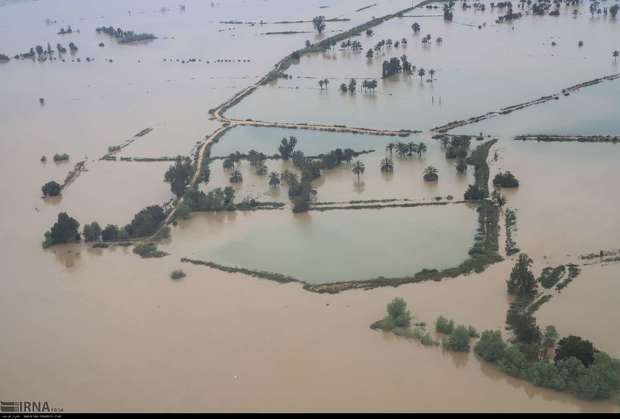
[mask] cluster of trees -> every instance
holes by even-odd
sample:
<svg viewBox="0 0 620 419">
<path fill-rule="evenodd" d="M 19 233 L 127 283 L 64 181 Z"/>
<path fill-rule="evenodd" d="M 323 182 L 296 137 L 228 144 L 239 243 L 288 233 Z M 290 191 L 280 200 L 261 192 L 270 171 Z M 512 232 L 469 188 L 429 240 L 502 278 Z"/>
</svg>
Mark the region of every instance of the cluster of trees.
<svg viewBox="0 0 620 419">
<path fill-rule="evenodd" d="M 493 180 L 493 184 L 495 187 L 508 188 L 515 188 L 519 187 L 519 182 L 515 176 L 509 171 L 501 172 L 496 175 Z"/>
<path fill-rule="evenodd" d="M 94 242 L 98 241 L 109 242 L 123 241 L 135 238 L 140 238 L 152 236 L 158 231 L 165 218 L 165 214 L 163 208 L 157 205 L 153 205 L 143 209 L 136 214 L 130 224 L 122 227 L 112 224 L 108 224 L 103 230 L 98 222 L 94 222 L 87 224 L 83 227 L 83 235 L 86 242 Z"/>
<path fill-rule="evenodd" d="M 34 48 L 30 48 L 28 52 L 17 54 L 13 57 L 16 59 L 33 59 L 37 58 L 41 62 L 45 61 L 48 59 L 53 60 L 54 51 L 50 43 L 47 43 L 47 49 L 40 45 L 35 46 Z M 59 55 L 66 53 L 67 51 L 59 42 L 56 47 Z M 78 48 L 72 41 L 69 45 L 72 54 L 79 50 Z M 5 58 L 4 61 L 8 61 L 9 57 L 4 55 L 0 55 Z M 3 61 L 1 57 L 0 57 L 0 61 Z"/>
<path fill-rule="evenodd" d="M 59 32 L 56 34 L 60 35 L 69 34 L 73 33 L 73 31 L 70 25 L 66 28 L 68 29 L 61 28 Z"/>
<path fill-rule="evenodd" d="M 235 190 L 231 187 L 227 187 L 223 188 L 216 188 L 205 194 L 205 193 L 194 188 L 190 188 L 184 195 L 183 203 L 188 207 L 189 211 L 231 211 L 235 209 L 234 201 L 235 197 Z M 180 215 L 182 215 L 185 210 L 183 210 Z"/>
<path fill-rule="evenodd" d="M 51 181 L 42 186 L 42 192 L 44 197 L 52 197 L 60 195 L 62 187 L 61 185 L 54 181 Z"/>
<path fill-rule="evenodd" d="M 319 84 L 321 91 L 323 88 L 324 85 L 326 89 L 328 84 L 329 84 L 329 80 L 326 78 L 327 79 L 323 79 L 319 80 L 318 84 Z"/>
<path fill-rule="evenodd" d="M 164 181 L 170 184 L 171 191 L 178 197 L 183 196 L 186 188 L 189 184 L 194 174 L 194 168 L 191 159 L 187 157 L 178 156 L 175 162 L 167 171 L 164 177 Z"/>
<path fill-rule="evenodd" d="M 349 48 L 354 51 L 358 51 L 362 49 L 362 45 L 360 41 L 354 40 L 353 41 L 349 39 L 350 40 L 344 41 L 340 45 L 342 49 L 347 49 Z"/>
<path fill-rule="evenodd" d="M 343 93 L 355 93 L 357 86 L 357 82 L 355 79 L 351 79 L 348 84 L 344 83 L 340 84 L 340 91 Z M 377 80 L 371 79 L 373 80 L 363 80 L 361 86 L 364 91 L 370 90 L 372 93 L 378 86 Z"/>
<path fill-rule="evenodd" d="M 528 355 L 522 351 L 518 345 L 511 345 L 504 342 L 499 331 L 484 331 L 474 348 L 475 353 L 483 360 L 496 364 L 498 368 L 506 373 L 515 377 L 525 379 L 535 385 L 562 391 L 571 391 L 581 398 L 590 400 L 599 399 L 608 399 L 620 386 L 620 362 L 607 354 L 596 350 L 592 344 L 588 341 L 576 336 L 569 336 L 560 340 L 556 343 L 558 336 L 555 328 L 551 326 L 546 329 L 542 346 L 543 350 L 535 360 L 528 359 Z M 556 346 L 554 357 L 548 356 Z"/>
<path fill-rule="evenodd" d="M 10 59 L 7 55 L 3 54 L 0 54 L 0 62 L 5 62 L 10 61 Z"/>
<path fill-rule="evenodd" d="M 390 157 L 392 157 L 395 150 L 399 158 L 406 158 L 411 157 L 415 154 L 417 154 L 418 158 L 421 158 L 422 154 L 427 151 L 427 146 L 423 143 L 418 144 L 414 142 L 404 143 L 399 142 L 395 143 L 389 143 L 386 147 L 386 151 L 390 152 Z"/>
<path fill-rule="evenodd" d="M 136 33 L 133 31 L 125 31 L 119 27 L 115 29 L 111 26 L 107 27 L 104 26 L 96 28 L 96 33 L 104 33 L 116 39 L 120 43 L 127 43 L 148 40 L 156 39 L 155 35 L 148 33 Z"/>
<path fill-rule="evenodd" d="M 436 332 L 445 335 L 444 339 L 441 341 L 445 349 L 457 352 L 469 352 L 471 339 L 479 337 L 479 336 L 475 328 L 471 326 L 467 327 L 463 325 L 455 326 L 454 321 L 453 320 L 449 320 L 442 316 L 439 316 L 435 324 L 435 328 Z"/>
</svg>

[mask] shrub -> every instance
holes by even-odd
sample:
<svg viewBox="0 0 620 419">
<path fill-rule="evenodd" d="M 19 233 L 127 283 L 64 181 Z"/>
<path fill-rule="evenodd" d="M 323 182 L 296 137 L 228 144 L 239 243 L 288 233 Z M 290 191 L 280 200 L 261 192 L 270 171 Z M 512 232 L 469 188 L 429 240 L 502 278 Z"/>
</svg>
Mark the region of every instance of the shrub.
<svg viewBox="0 0 620 419">
<path fill-rule="evenodd" d="M 174 280 L 178 280 L 183 278 L 187 275 L 181 270 L 175 270 L 170 274 L 170 278 Z"/>
<path fill-rule="evenodd" d="M 475 185 L 469 185 L 464 195 L 464 199 L 467 200 L 480 200 L 485 199 L 488 195 L 488 194 L 477 186 Z"/>
<path fill-rule="evenodd" d="M 461 352 L 469 352 L 470 348 L 470 336 L 469 332 L 465 326 L 459 324 L 453 331 L 444 342 L 444 346 L 448 349 L 452 351 Z"/>
<path fill-rule="evenodd" d="M 528 365 L 526 357 L 515 345 L 510 345 L 504 352 L 503 356 L 498 362 L 498 367 L 504 372 L 512 376 L 521 378 L 525 376 L 525 373 Z"/>
<path fill-rule="evenodd" d="M 540 361 L 535 363 L 526 370 L 525 375 L 528 381 L 537 386 L 548 388 L 550 388 L 561 391 L 565 389 L 567 385 L 565 379 L 561 375 L 559 369 L 553 364 L 546 361 Z"/>
<path fill-rule="evenodd" d="M 519 183 L 515 176 L 509 171 L 503 173 L 498 173 L 495 177 L 493 181 L 493 185 L 497 187 L 508 188 L 514 188 L 519 187 Z"/>
<path fill-rule="evenodd" d="M 454 323 L 452 320 L 448 321 L 447 319 L 442 316 L 441 316 L 437 319 L 436 324 L 436 331 L 447 335 L 451 334 L 454 330 Z"/>
<path fill-rule="evenodd" d="M 53 159 L 55 162 L 68 161 L 70 157 L 69 156 L 68 154 L 64 153 L 60 154 L 55 154 L 53 158 Z"/>
<path fill-rule="evenodd" d="M 503 340 L 500 331 L 494 331 L 488 330 L 483 332 L 482 333 L 480 339 L 474 347 L 474 352 L 484 360 L 488 362 L 496 362 L 503 357 L 504 352 L 506 349 L 506 345 Z"/>
<path fill-rule="evenodd" d="M 397 297 L 390 302 L 387 306 L 388 315 L 391 320 L 396 327 L 409 327 L 410 325 L 411 315 L 407 308 L 406 302 L 401 298 Z"/>
<path fill-rule="evenodd" d="M 158 250 L 156 244 L 152 243 L 139 243 L 134 248 L 132 252 L 144 258 L 157 258 L 162 257 L 168 255 L 165 252 Z"/>
<path fill-rule="evenodd" d="M 189 218 L 191 214 L 192 210 L 189 205 L 184 202 L 182 202 L 177 206 L 176 213 L 178 217 L 185 220 Z"/>
</svg>

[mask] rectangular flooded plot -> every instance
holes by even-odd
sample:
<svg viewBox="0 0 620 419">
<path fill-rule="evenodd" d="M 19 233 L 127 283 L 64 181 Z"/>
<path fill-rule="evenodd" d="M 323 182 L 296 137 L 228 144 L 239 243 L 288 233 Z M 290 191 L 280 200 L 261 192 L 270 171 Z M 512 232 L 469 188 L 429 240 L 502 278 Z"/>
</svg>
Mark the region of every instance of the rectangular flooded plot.
<svg viewBox="0 0 620 419">
<path fill-rule="evenodd" d="M 500 115 L 480 122 L 455 129 L 451 133 L 459 134 L 484 132 L 485 134 L 500 135 L 507 138 L 512 136 L 532 134 L 555 135 L 620 135 L 620 79 L 605 81 L 595 86 L 582 89 L 567 96 L 560 95 L 558 100 L 553 100 L 544 104 L 534 106 L 504 115 Z"/>
<path fill-rule="evenodd" d="M 225 265 L 286 274 L 312 284 L 372 279 L 380 276 L 397 277 L 412 275 L 424 269 L 442 269 L 457 266 L 467 258 L 477 226 L 477 215 L 474 207 L 463 204 L 454 205 L 374 210 L 337 210 L 296 215 L 286 211 L 263 211 L 229 216 L 218 214 L 198 214 L 186 225 L 174 231 L 174 241 L 189 251 L 188 257 Z"/>
<path fill-rule="evenodd" d="M 353 172 L 351 164 L 343 164 L 333 169 L 322 171 L 322 175 L 312 183 L 317 192 L 316 201 L 340 201 L 406 198 L 420 200 L 445 199 L 450 196 L 457 200 L 461 200 L 468 184 L 473 183 L 473 168 L 469 167 L 466 173 L 458 173 L 456 169 L 457 159 L 446 159 L 445 152 L 439 141 L 423 135 L 411 135 L 407 137 L 383 136 L 274 128 L 236 127 L 225 134 L 212 149 L 212 156 L 225 156 L 237 151 L 244 154 L 253 149 L 268 156 L 276 155 L 282 138 L 296 137 L 298 142 L 294 150 L 302 150 L 306 156 L 315 156 L 341 148 L 350 148 L 357 152 L 374 150 L 374 152 L 360 155 L 352 160 L 363 162 L 365 169 L 359 180 Z M 242 183 L 230 183 L 231 170 L 223 169 L 223 160 L 217 159 L 210 162 L 210 181 L 204 188 L 208 191 L 218 187 L 232 186 L 236 190 L 238 200 L 248 197 L 263 201 L 288 201 L 286 183 L 277 188 L 269 188 L 268 175 L 257 175 L 254 167 L 246 160 L 239 162 L 238 169 L 242 175 Z M 399 143 L 412 143 L 426 145 L 426 151 L 418 155 L 399 157 L 396 147 L 390 152 L 386 146 Z M 299 170 L 290 161 L 276 160 L 266 160 L 267 173 L 291 171 L 299 174 Z M 438 170 L 439 182 L 427 182 L 423 180 L 424 171 L 430 165 Z M 389 173 L 381 171 L 381 163 L 384 158 L 393 158 L 394 171 Z M 473 140 L 470 149 L 474 149 L 479 142 Z"/>
<path fill-rule="evenodd" d="M 620 205 L 617 189 L 617 180 L 620 176 L 620 145 L 596 143 L 545 143 L 541 142 L 505 140 L 500 143 L 500 158 L 491 171 L 509 170 L 517 176 L 520 182 L 519 190 L 503 190 L 508 200 L 507 206 L 517 209 L 517 243 L 521 249 L 531 255 L 562 258 L 570 254 L 574 256 L 620 247 L 620 220 L 616 211 Z"/>
</svg>

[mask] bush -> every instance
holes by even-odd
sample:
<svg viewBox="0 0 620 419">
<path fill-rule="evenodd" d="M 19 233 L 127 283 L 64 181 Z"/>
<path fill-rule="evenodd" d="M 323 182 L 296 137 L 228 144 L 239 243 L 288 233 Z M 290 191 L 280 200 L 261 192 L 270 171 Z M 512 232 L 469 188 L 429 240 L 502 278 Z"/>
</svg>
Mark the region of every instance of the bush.
<svg viewBox="0 0 620 419">
<path fill-rule="evenodd" d="M 469 352 L 470 348 L 470 335 L 468 329 L 462 325 L 458 325 L 453 331 L 444 342 L 444 346 L 448 349 L 452 351 L 461 352 Z"/>
<path fill-rule="evenodd" d="M 387 306 L 388 315 L 391 320 L 396 327 L 409 327 L 410 325 L 411 315 L 407 308 L 406 302 L 401 298 L 397 297 L 390 302 Z"/>
<path fill-rule="evenodd" d="M 48 196 L 52 197 L 60 195 L 62 189 L 61 185 L 54 181 L 50 181 L 45 184 L 42 188 L 42 192 L 44 197 L 48 197 Z"/>
<path fill-rule="evenodd" d="M 178 280 L 183 278 L 187 275 L 181 270 L 175 270 L 170 274 L 170 278 L 174 280 Z"/>
<path fill-rule="evenodd" d="M 464 199 L 467 200 L 482 200 L 488 197 L 488 193 L 487 193 L 475 185 L 469 185 L 467 190 L 464 195 Z"/>
<path fill-rule="evenodd" d="M 528 381 L 537 386 L 554 389 L 560 391 L 564 390 L 567 386 L 565 379 L 561 375 L 559 369 L 553 364 L 546 361 L 538 361 L 526 370 L 525 375 Z"/>
<path fill-rule="evenodd" d="M 528 365 L 526 357 L 516 346 L 510 345 L 504 352 L 503 356 L 498 362 L 498 367 L 504 372 L 512 376 L 521 378 L 525 376 Z"/>
<path fill-rule="evenodd" d="M 162 257 L 168 254 L 157 249 L 157 245 L 153 243 L 140 243 L 135 246 L 132 252 L 144 258 L 157 258 Z"/>
<path fill-rule="evenodd" d="M 479 338 L 480 336 L 480 335 L 477 331 L 473 326 L 469 326 L 468 329 L 469 336 L 472 338 Z"/>
<path fill-rule="evenodd" d="M 190 216 L 192 211 L 189 205 L 184 202 L 181 202 L 177 207 L 176 212 L 177 216 L 182 219 L 187 220 Z"/>
<path fill-rule="evenodd" d="M 500 331 L 494 331 L 489 330 L 482 332 L 480 339 L 474 347 L 474 352 L 484 360 L 488 362 L 496 362 L 502 358 L 506 349 L 506 345 L 503 340 Z"/>
<path fill-rule="evenodd" d="M 447 319 L 442 316 L 441 316 L 437 319 L 436 324 L 436 331 L 447 335 L 451 334 L 454 330 L 454 323 L 452 320 L 448 321 Z"/>
<path fill-rule="evenodd" d="M 60 154 L 55 154 L 53 158 L 53 159 L 55 162 L 68 161 L 70 157 L 69 156 L 68 154 L 64 153 Z"/>
<path fill-rule="evenodd" d="M 506 188 L 514 188 L 519 187 L 519 183 L 515 176 L 509 171 L 503 173 L 498 173 L 495 177 L 493 181 L 493 185 L 497 187 Z"/>
</svg>

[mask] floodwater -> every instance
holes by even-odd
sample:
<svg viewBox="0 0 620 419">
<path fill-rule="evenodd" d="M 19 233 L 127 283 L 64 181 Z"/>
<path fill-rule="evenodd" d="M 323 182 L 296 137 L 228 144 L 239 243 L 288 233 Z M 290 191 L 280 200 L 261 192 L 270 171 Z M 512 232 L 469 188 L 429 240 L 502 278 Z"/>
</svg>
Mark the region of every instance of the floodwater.
<svg viewBox="0 0 620 419">
<path fill-rule="evenodd" d="M 172 241 L 161 246 L 172 254 L 161 259 L 141 260 L 128 248 L 90 249 L 81 244 L 41 250 L 41 239 L 62 209 L 82 222 L 125 223 L 143 206 L 165 202 L 171 195 L 163 177 L 167 163 L 98 162 L 109 146 L 120 144 L 147 127 L 155 129 L 123 150 L 121 155 L 135 157 L 186 155 L 218 124 L 209 120 L 208 110 L 262 76 L 284 55 L 318 35 L 260 36 L 265 30 L 311 30 L 307 24 L 257 26 L 218 24 L 223 20 L 303 20 L 319 14 L 350 17 L 353 21 L 328 24 L 328 31 L 337 31 L 409 5 L 409 0 L 387 0 L 361 12 L 357 1 L 291 2 L 281 0 L 185 1 L 186 11 L 145 0 L 114 0 L 97 2 L 0 0 L 0 53 L 12 56 L 37 44 L 76 42 L 80 52 L 65 62 L 13 61 L 0 65 L 0 153 L 4 159 L 0 169 L 0 236 L 3 242 L 0 260 L 0 395 L 3 400 L 44 400 L 66 412 L 247 411 L 619 411 L 612 403 L 584 403 L 571 396 L 537 388 L 508 377 L 479 362 L 474 355 L 457 356 L 369 330 L 368 325 L 384 315 L 386 303 L 398 295 L 406 299 L 418 320 L 430 323 L 440 314 L 480 329 L 502 329 L 508 303 L 504 283 L 514 263 L 510 260 L 491 266 L 485 273 L 443 281 L 330 295 L 307 293 L 297 284 L 284 285 L 180 263 L 180 258 L 198 250 L 194 243 L 226 236 L 225 232 L 214 232 L 201 214 L 174 227 Z M 590 338 L 602 349 L 620 357 L 617 335 L 608 326 L 615 321 L 618 265 L 587 269 L 568 289 L 541 308 L 539 323 L 556 324 L 562 334 L 576 333 Z M 600 49 L 591 49 L 583 65 L 564 68 L 591 68 L 597 77 L 612 63 L 607 50 L 617 27 L 602 19 L 590 22 L 582 15 L 577 21 L 600 35 Z M 62 180 L 77 161 L 86 158 L 88 168 L 59 200 L 42 202 L 40 187 L 50 179 Z M 161 38 L 146 44 L 122 46 L 94 30 L 104 24 L 153 33 Z M 464 91 L 466 116 L 482 107 L 497 85 L 490 84 L 479 92 Z M 388 123 L 391 114 L 405 114 L 407 122 L 420 112 L 404 101 L 378 107 Z M 488 71 L 508 77 L 541 60 L 539 54 L 516 67 L 514 59 Z M 553 70 L 554 77 L 526 78 L 520 88 L 532 83 L 564 84 L 563 72 Z M 49 157 L 64 152 L 71 154 L 71 162 L 57 165 Z M 304 119 L 305 98 L 296 95 L 296 118 Z M 168 273 L 181 267 L 188 276 L 179 282 L 170 281 Z M 350 123 L 357 106 L 341 113 L 338 123 Z M 69 25 L 81 32 L 60 37 L 55 32 Z M 245 63 L 213 63 L 218 59 L 250 59 Z M 572 18 L 563 16 L 557 25 L 571 29 Z M 289 109 L 272 100 L 269 105 L 283 114 Z M 204 60 L 200 63 L 169 62 L 193 57 Z M 284 210 L 276 212 L 286 223 L 293 216 Z M 247 108 L 254 119 L 264 105 Z M 478 57 L 491 56 L 479 53 L 482 43 L 471 43 Z M 543 19 L 537 27 L 540 34 L 551 19 Z M 451 78 L 437 65 L 442 82 Z M 531 183 L 523 176 L 522 195 Z M 374 125 L 366 117 L 358 119 L 361 125 Z M 580 221 L 580 231 L 586 231 L 591 223 Z M 463 45 L 455 60 L 462 60 L 466 51 Z M 528 37 L 526 24 L 518 34 Z M 332 82 L 329 97 L 337 96 Z M 361 106 L 362 94 L 352 101 Z M 404 18 L 402 32 L 411 24 Z M 596 44 L 584 37 L 586 47 Z M 46 26 L 46 17 L 57 22 Z"/>
<path fill-rule="evenodd" d="M 353 200 L 392 199 L 410 199 L 421 202 L 428 202 L 440 196 L 444 201 L 448 196 L 461 200 L 468 184 L 473 184 L 473 168 L 469 167 L 467 173 L 459 174 L 456 169 L 456 160 L 447 160 L 439 142 L 426 135 L 412 135 L 408 137 L 392 137 L 299 130 L 245 127 L 236 127 L 225 134 L 212 149 L 212 155 L 221 157 L 237 151 L 245 153 L 252 149 L 270 156 L 276 153 L 282 137 L 296 136 L 298 142 L 296 148 L 308 155 L 316 155 L 329 152 L 337 148 L 351 148 L 356 151 L 375 151 L 355 158 L 364 164 L 365 170 L 359 179 L 353 174 L 351 165 L 345 164 L 330 170 L 324 170 L 321 177 L 312 183 L 317 191 L 316 200 L 324 202 L 345 202 Z M 244 182 L 235 184 L 230 183 L 230 171 L 223 169 L 223 161 L 218 159 L 210 163 L 210 181 L 204 188 L 208 190 L 218 187 L 234 186 L 239 200 L 250 197 L 263 201 L 288 201 L 286 184 L 274 189 L 269 187 L 267 176 L 256 175 L 256 170 L 245 160 L 239 166 Z M 391 153 L 385 149 L 388 143 L 425 143 L 427 151 L 420 156 L 399 158 L 395 150 Z M 268 172 L 298 171 L 290 161 L 267 160 Z M 427 182 L 423 180 L 424 170 L 429 166 L 435 167 L 439 175 L 439 182 Z M 381 160 L 390 156 L 394 163 L 394 171 L 388 174 L 381 171 Z M 476 141 L 472 141 L 471 148 L 476 148 Z"/>
<path fill-rule="evenodd" d="M 478 225 L 476 209 L 465 204 L 438 207 L 430 206 L 376 210 L 371 209 L 350 211 L 340 210 L 294 214 L 289 211 L 259 211 L 228 217 L 215 214 L 194 217 L 189 226 L 185 226 L 173 237 L 193 249 L 186 257 L 210 261 L 229 266 L 237 266 L 289 275 L 309 283 L 320 283 L 372 279 L 380 276 L 399 277 L 412 275 L 424 269 L 443 269 L 456 266 L 467 258 Z M 211 238 L 207 243 L 202 238 L 205 234 Z M 179 252 L 179 247 L 173 244 L 175 251 Z"/>
<path fill-rule="evenodd" d="M 584 2 L 578 9 L 580 15 L 573 17 L 573 7 L 562 6 L 560 18 L 532 16 L 525 16 L 511 24 L 494 24 L 500 10 L 487 7 L 486 11 L 463 10 L 457 5 L 453 23 L 445 23 L 442 17 L 405 17 L 389 21 L 375 28 L 375 35 L 351 38 L 361 42 L 363 47 L 358 53 L 337 48 L 333 51 L 305 56 L 287 71 L 293 78 L 280 80 L 264 87 L 228 112 L 231 117 L 270 121 L 326 123 L 389 129 L 428 129 L 451 121 L 464 119 L 558 92 L 562 89 L 584 81 L 619 72 L 620 68 L 612 57 L 612 51 L 619 48 L 620 24 L 611 18 L 591 17 L 587 6 Z M 404 54 L 415 67 L 427 70 L 425 77 L 399 75 L 381 80 L 382 62 Z M 408 41 L 406 46 L 386 48 L 371 60 L 366 58 L 366 51 L 381 40 L 389 38 L 395 41 L 404 38 Z M 355 94 L 341 93 L 338 87 L 356 77 L 358 90 Z M 378 87 L 374 93 L 361 90 L 361 83 L 364 78 L 378 79 Z M 318 79 L 330 80 L 327 90 L 319 88 Z M 432 36 L 431 44 L 424 46 L 420 40 L 427 34 Z M 418 34 L 413 33 L 411 26 L 415 21 L 422 27 Z M 430 68 L 436 71 L 432 83 L 428 82 Z M 439 36 L 444 40 L 439 46 L 435 41 Z M 578 47 L 578 40 L 584 41 L 583 47 Z"/>
</svg>

